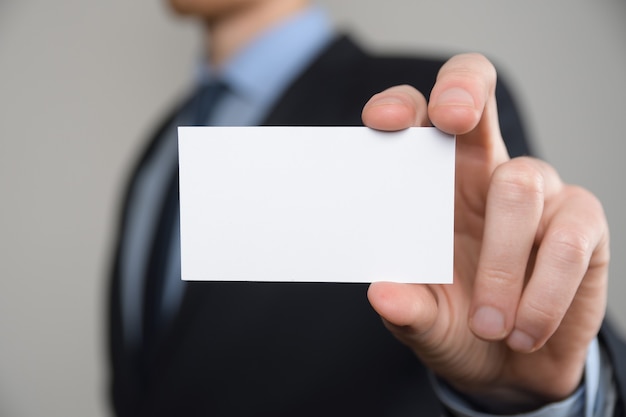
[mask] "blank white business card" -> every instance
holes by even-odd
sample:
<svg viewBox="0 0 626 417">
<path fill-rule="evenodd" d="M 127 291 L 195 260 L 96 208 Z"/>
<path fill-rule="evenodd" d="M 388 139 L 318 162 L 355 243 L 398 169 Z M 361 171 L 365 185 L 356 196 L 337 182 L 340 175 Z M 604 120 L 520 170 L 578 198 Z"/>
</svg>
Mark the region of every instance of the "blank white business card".
<svg viewBox="0 0 626 417">
<path fill-rule="evenodd" d="M 452 283 L 453 257 L 455 139 L 433 128 L 413 128 L 397 132 L 382 132 L 363 127 L 179 127 L 179 149 L 182 276 L 183 280 L 238 281 L 359 282 L 388 281 L 418 283 Z"/>
</svg>

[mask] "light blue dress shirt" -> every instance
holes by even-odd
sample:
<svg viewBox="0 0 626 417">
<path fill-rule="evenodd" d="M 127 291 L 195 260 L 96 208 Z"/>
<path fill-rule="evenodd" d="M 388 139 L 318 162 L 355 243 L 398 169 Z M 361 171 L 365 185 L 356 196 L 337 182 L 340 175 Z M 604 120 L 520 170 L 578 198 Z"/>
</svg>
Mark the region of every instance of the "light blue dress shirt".
<svg viewBox="0 0 626 417">
<path fill-rule="evenodd" d="M 220 68 L 213 68 L 204 64 L 199 67 L 197 78 L 201 84 L 220 79 L 227 85 L 227 91 L 207 121 L 207 125 L 235 126 L 256 125 L 262 121 L 281 95 L 298 76 L 333 39 L 334 31 L 324 11 L 318 7 L 312 7 L 263 33 Z M 137 191 L 130 197 L 128 217 L 128 232 L 122 243 L 121 270 L 122 278 L 122 311 L 125 339 L 131 348 L 141 345 L 142 302 L 146 260 L 149 255 L 152 226 L 159 212 L 154 207 L 160 207 L 168 175 L 177 162 L 176 124 L 185 125 L 185 114 L 173 125 L 168 128 L 152 159 L 146 163 L 137 178 Z M 593 417 L 598 410 L 596 406 L 598 395 L 605 387 L 600 386 L 600 372 L 601 362 L 597 341 L 590 348 L 587 362 L 585 384 L 571 397 L 561 402 L 552 404 L 535 412 L 521 415 L 531 417 Z M 174 239 L 167 265 L 167 278 L 164 289 L 163 310 L 166 317 L 173 317 L 180 304 L 185 284 L 180 278 L 180 256 L 179 223 L 175 222 Z M 484 417 L 490 415 L 477 412 L 460 396 L 445 385 L 435 381 L 435 389 L 439 397 L 454 414 L 463 417 Z"/>
</svg>

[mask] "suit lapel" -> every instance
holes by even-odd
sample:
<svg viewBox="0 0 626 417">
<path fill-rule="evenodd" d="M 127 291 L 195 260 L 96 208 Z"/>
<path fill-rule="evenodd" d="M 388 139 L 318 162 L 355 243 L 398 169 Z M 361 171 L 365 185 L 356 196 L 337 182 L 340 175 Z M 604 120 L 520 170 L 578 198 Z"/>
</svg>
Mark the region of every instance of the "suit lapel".
<svg viewBox="0 0 626 417">
<path fill-rule="evenodd" d="M 262 125 L 298 125 L 309 126 L 332 125 L 361 125 L 360 109 L 370 91 L 363 91 L 362 84 L 358 74 L 358 68 L 366 63 L 367 57 L 359 48 L 346 37 L 341 37 L 334 41 L 306 71 L 290 85 L 285 94 L 268 115 Z"/>
</svg>

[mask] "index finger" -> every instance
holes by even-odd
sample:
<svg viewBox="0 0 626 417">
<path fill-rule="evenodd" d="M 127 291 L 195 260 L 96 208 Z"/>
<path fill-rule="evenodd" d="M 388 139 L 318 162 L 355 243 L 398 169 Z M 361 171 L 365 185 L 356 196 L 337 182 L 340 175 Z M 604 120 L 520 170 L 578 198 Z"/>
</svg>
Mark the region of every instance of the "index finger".
<svg viewBox="0 0 626 417">
<path fill-rule="evenodd" d="M 434 126 L 447 133 L 457 135 L 457 144 L 462 158 L 464 151 L 470 150 L 473 157 L 477 156 L 476 150 L 482 152 L 482 156 L 492 163 L 492 168 L 509 159 L 500 131 L 495 94 L 497 75 L 494 66 L 481 54 L 462 54 L 452 58 L 443 65 L 438 74 L 436 82 L 431 93 L 428 109 L 428 114 Z"/>
</svg>

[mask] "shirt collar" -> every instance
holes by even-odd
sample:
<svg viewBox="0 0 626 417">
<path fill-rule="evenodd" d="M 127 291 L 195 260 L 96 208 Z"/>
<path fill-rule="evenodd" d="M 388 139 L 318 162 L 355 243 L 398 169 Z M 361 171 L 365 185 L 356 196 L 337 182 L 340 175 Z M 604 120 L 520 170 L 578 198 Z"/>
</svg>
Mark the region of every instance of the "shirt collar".
<svg viewBox="0 0 626 417">
<path fill-rule="evenodd" d="M 202 65 L 200 77 L 202 81 L 220 78 L 227 84 L 231 92 L 240 96 L 244 99 L 259 104 L 265 104 L 270 102 L 282 92 L 289 84 L 331 40 L 334 34 L 332 27 L 325 11 L 320 6 L 311 6 L 262 34 L 240 51 L 218 71 L 210 66 Z"/>
</svg>

